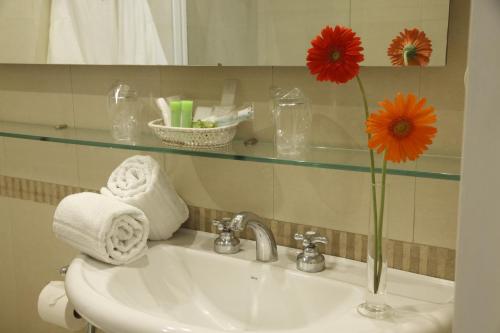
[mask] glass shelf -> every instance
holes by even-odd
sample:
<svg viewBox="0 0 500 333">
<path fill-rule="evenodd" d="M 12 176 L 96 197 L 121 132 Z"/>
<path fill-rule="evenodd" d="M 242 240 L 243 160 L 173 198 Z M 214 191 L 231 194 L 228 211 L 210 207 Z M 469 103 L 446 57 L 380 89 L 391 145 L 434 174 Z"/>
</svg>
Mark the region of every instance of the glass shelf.
<svg viewBox="0 0 500 333">
<path fill-rule="evenodd" d="M 112 141 L 109 131 L 103 130 L 66 128 L 67 129 L 56 129 L 50 126 L 7 122 L 0 122 L 0 137 L 5 137 L 98 147 L 105 147 L 141 151 L 167 153 L 215 158 L 299 166 L 353 171 L 360 172 L 369 172 L 369 156 L 367 151 L 363 150 L 343 149 L 328 147 L 312 146 L 303 156 L 291 158 L 276 155 L 273 143 L 267 142 L 259 142 L 252 146 L 246 146 L 242 140 L 235 140 L 229 147 L 210 149 L 206 149 L 168 146 L 152 135 L 144 134 L 136 145 Z M 416 162 L 397 164 L 390 164 L 388 174 L 426 178 L 460 181 L 460 167 L 461 159 L 457 157 L 430 155 L 424 155 Z"/>
</svg>

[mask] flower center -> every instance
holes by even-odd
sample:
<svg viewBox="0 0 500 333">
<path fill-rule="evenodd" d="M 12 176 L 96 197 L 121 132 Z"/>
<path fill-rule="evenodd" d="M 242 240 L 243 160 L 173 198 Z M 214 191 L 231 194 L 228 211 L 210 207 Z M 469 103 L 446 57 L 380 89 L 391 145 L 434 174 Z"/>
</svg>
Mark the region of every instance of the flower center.
<svg viewBox="0 0 500 333">
<path fill-rule="evenodd" d="M 334 50 L 331 55 L 332 60 L 335 62 L 340 59 L 341 55 L 341 54 L 338 50 Z"/>
<path fill-rule="evenodd" d="M 391 126 L 391 131 L 394 136 L 398 138 L 403 138 L 408 136 L 411 132 L 413 128 L 412 124 L 409 120 L 405 119 L 399 119 L 395 121 L 394 121 L 392 125 Z"/>
</svg>

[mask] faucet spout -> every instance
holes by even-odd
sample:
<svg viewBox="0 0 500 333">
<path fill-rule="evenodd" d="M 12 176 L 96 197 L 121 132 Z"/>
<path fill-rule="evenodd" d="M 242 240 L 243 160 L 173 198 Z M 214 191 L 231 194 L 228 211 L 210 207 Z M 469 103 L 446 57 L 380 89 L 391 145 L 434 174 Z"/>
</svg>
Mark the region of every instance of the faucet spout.
<svg viewBox="0 0 500 333">
<path fill-rule="evenodd" d="M 256 242 L 256 260 L 263 262 L 272 262 L 278 260 L 277 247 L 276 242 L 271 230 L 265 225 L 263 219 L 251 212 L 242 212 L 237 214 L 236 214 L 230 223 L 230 228 L 233 230 L 244 231 L 247 227 L 254 231 Z"/>
</svg>

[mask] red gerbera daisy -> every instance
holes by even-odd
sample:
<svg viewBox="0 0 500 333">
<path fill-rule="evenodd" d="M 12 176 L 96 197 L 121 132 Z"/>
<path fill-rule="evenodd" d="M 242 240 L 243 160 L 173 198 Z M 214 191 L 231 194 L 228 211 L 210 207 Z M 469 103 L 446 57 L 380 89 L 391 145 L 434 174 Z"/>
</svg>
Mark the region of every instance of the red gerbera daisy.
<svg viewBox="0 0 500 333">
<path fill-rule="evenodd" d="M 359 72 L 359 63 L 364 60 L 360 38 L 349 28 L 338 26 L 334 28 L 327 26 L 321 32 L 311 43 L 312 47 L 308 50 L 307 61 L 307 65 L 311 73 L 317 76 L 317 80 L 322 81 L 330 81 L 338 84 L 347 82 L 355 77 Z"/>
</svg>

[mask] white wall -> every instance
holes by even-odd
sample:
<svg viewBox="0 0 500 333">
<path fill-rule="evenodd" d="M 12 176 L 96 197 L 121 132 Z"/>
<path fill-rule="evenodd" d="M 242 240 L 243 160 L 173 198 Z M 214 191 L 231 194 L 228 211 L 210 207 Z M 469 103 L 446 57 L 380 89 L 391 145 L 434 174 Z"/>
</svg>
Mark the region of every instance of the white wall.
<svg viewBox="0 0 500 333">
<path fill-rule="evenodd" d="M 466 96 L 466 104 L 463 175 L 461 184 L 458 251 L 457 256 L 456 285 L 456 304 L 454 333 L 500 333 L 500 213 L 499 209 L 500 197 L 500 132 L 498 128 L 500 121 L 500 110 L 498 101 L 500 90 L 500 1 L 496 0 L 472 1 L 471 11 L 469 55 L 468 64 L 470 71 Z"/>
</svg>

